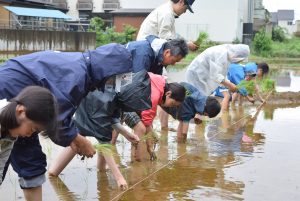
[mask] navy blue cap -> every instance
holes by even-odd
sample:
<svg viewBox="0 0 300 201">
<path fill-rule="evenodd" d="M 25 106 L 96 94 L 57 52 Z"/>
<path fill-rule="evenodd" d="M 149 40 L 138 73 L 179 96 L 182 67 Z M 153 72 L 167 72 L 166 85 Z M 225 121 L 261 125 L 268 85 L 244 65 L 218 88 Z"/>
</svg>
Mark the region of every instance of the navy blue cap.
<svg viewBox="0 0 300 201">
<path fill-rule="evenodd" d="M 185 0 L 185 4 L 187 5 L 188 10 L 192 13 L 194 13 L 191 7 L 195 0 Z"/>
</svg>

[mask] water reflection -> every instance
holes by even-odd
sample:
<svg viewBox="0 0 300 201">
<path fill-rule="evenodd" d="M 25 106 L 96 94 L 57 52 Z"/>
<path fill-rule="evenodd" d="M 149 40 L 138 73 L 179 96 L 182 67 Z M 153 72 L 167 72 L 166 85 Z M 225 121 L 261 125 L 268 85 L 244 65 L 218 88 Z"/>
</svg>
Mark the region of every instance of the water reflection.
<svg viewBox="0 0 300 201">
<path fill-rule="evenodd" d="M 294 70 L 287 70 L 283 69 L 285 70 L 280 70 L 274 71 L 272 78 L 276 80 L 276 91 L 279 92 L 285 92 L 289 91 L 294 92 L 299 92 L 300 90 L 300 71 Z"/>
<path fill-rule="evenodd" d="M 300 193 L 296 190 L 300 177 L 299 168 L 300 146 L 300 138 L 296 136 L 299 131 L 300 107 L 291 108 L 291 106 L 277 108 L 267 105 L 257 112 L 255 108 L 232 107 L 230 111 L 222 113 L 219 117 L 205 122 L 205 124 L 197 125 L 191 124 L 187 143 L 176 143 L 176 132 L 160 132 L 160 142 L 156 149 L 158 160 L 153 162 L 146 159 L 141 162 L 132 162 L 130 151 L 130 144 L 121 138 L 117 145 L 118 156 L 115 160 L 120 162 L 120 168 L 131 189 L 125 192 L 119 191 L 110 171 L 99 173 L 96 168 L 96 159 L 90 159 L 84 162 L 80 161 L 80 158 L 74 160 L 64 171 L 60 178 L 48 178 L 44 188 L 44 200 L 122 200 L 156 200 L 160 201 L 171 200 L 300 200 Z M 17 191 L 15 199 L 23 199 L 22 195 L 17 184 L 11 185 L 10 181 L 16 180 L 16 175 L 10 174 L 0 189 L 1 200 L 11 200 L 13 193 Z M 59 151 L 57 146 L 51 144 L 52 150 L 47 152 L 48 159 L 53 159 Z M 170 125 L 175 128 L 178 122 L 171 120 Z M 49 140 L 42 141 L 44 147 L 48 146 Z M 251 141 L 243 141 L 245 134 Z M 275 186 L 273 185 L 275 176 L 278 181 Z M 159 127 L 157 119 L 154 127 Z"/>
</svg>

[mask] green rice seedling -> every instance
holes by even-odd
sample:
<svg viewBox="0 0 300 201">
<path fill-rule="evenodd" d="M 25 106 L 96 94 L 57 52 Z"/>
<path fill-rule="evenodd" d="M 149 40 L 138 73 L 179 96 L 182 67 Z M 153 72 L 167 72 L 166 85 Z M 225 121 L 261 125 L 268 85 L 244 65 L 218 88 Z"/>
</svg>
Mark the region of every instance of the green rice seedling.
<svg viewBox="0 0 300 201">
<path fill-rule="evenodd" d="M 255 82 L 252 80 L 249 81 L 243 80 L 237 85 L 238 90 L 239 89 L 245 88 L 247 91 L 249 95 L 253 95 L 255 92 Z"/>
<path fill-rule="evenodd" d="M 200 32 L 197 39 L 194 43 L 198 46 L 202 45 L 204 41 L 206 41 L 208 38 L 208 33 L 204 32 Z"/>
<path fill-rule="evenodd" d="M 145 141 L 149 139 L 153 139 L 155 143 L 158 142 L 159 137 L 158 136 L 156 132 L 154 131 L 150 131 L 152 132 L 147 133 L 140 138 L 140 141 Z"/>
<path fill-rule="evenodd" d="M 275 80 L 271 79 L 263 79 L 260 84 L 261 86 L 262 93 L 263 92 L 269 92 L 273 90 L 274 92 L 275 90 Z"/>
<path fill-rule="evenodd" d="M 95 144 L 93 145 L 96 150 L 104 155 L 113 155 L 113 147 L 114 149 L 113 145 L 109 144 L 103 144 L 97 143 L 99 144 Z"/>
</svg>

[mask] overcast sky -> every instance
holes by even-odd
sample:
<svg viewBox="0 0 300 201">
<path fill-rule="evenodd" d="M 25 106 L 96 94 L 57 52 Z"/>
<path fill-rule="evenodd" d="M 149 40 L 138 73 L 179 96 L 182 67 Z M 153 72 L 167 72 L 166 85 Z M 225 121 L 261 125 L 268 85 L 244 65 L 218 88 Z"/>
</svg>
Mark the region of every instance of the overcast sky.
<svg viewBox="0 0 300 201">
<path fill-rule="evenodd" d="M 300 20 L 300 0 L 263 0 L 263 4 L 267 10 L 268 9 L 271 12 L 275 12 L 279 9 L 288 9 L 295 10 L 295 18 L 296 20 Z"/>
</svg>

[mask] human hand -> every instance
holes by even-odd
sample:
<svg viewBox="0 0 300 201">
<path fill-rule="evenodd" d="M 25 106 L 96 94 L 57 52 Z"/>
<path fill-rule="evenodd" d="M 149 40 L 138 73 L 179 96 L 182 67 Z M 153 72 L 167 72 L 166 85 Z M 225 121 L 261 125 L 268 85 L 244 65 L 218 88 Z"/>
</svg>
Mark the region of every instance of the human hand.
<svg viewBox="0 0 300 201">
<path fill-rule="evenodd" d="M 129 135 L 127 139 L 132 143 L 134 144 L 138 144 L 140 141 L 139 137 L 137 136 L 139 135 L 134 134 L 130 134 L 132 135 Z"/>
<path fill-rule="evenodd" d="M 118 179 L 117 180 L 117 184 L 120 189 L 124 191 L 128 189 L 128 185 L 125 179 L 123 177 Z"/>
<path fill-rule="evenodd" d="M 202 123 L 201 116 L 201 115 L 197 113 L 194 118 L 194 123 L 197 124 L 197 125 Z"/>
<path fill-rule="evenodd" d="M 71 142 L 70 146 L 74 152 L 79 153 L 77 154 L 85 156 L 89 158 L 89 157 L 93 157 L 93 156 L 96 152 L 96 151 L 92 145 L 92 143 L 84 137 L 79 134 L 78 134 L 75 139 Z"/>
<path fill-rule="evenodd" d="M 187 43 L 189 50 L 194 51 L 195 51 L 200 47 L 194 43 L 190 41 L 190 42 Z"/>
</svg>

